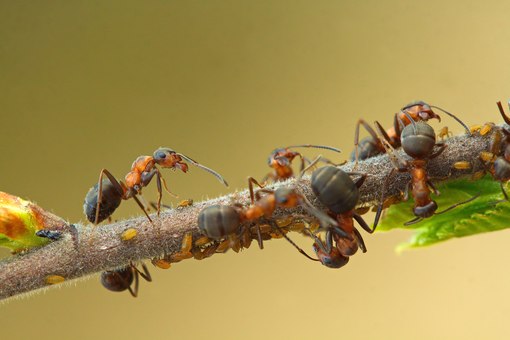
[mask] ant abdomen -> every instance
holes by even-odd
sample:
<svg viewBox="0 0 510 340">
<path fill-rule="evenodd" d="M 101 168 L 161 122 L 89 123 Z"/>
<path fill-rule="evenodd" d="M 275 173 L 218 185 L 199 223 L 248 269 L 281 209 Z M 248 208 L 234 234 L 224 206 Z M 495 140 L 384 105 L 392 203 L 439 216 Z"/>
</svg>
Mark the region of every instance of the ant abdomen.
<svg viewBox="0 0 510 340">
<path fill-rule="evenodd" d="M 436 202 L 435 201 L 431 201 L 427 204 L 422 206 L 417 206 L 413 208 L 414 215 L 420 217 L 425 218 L 433 216 L 438 207 Z"/>
<path fill-rule="evenodd" d="M 401 138 L 403 150 L 410 156 L 416 159 L 422 159 L 427 157 L 432 151 L 436 143 L 436 136 L 434 130 L 431 126 L 424 122 L 419 121 L 414 124 L 407 125 L 402 131 Z"/>
<path fill-rule="evenodd" d="M 101 282 L 103 286 L 107 289 L 111 291 L 120 292 L 128 289 L 131 285 L 134 279 L 134 274 L 132 269 L 129 265 L 127 267 L 116 270 L 101 272 Z"/>
<path fill-rule="evenodd" d="M 510 180 L 510 164 L 506 159 L 502 157 L 498 157 L 494 162 L 494 178 L 498 181 L 506 181 Z"/>
<path fill-rule="evenodd" d="M 119 206 L 122 200 L 122 195 L 108 179 L 102 179 L 102 192 L 99 213 L 97 223 L 101 222 L 113 214 L 113 213 Z M 84 212 L 88 220 L 93 223 L 95 222 L 97 208 L 98 188 L 97 182 L 88 192 L 86 195 L 84 203 Z"/>
<path fill-rule="evenodd" d="M 239 230 L 240 222 L 240 216 L 236 209 L 230 206 L 218 205 L 215 205 L 204 208 L 199 214 L 198 219 L 198 225 L 201 232 L 210 238 L 216 240 L 221 239 L 228 235 L 234 234 Z"/>
<path fill-rule="evenodd" d="M 311 177 L 311 186 L 314 193 L 322 204 L 323 203 L 329 209 L 336 214 L 342 214 L 355 208 L 359 198 L 359 190 L 347 173 L 337 167 L 331 166 L 325 166 L 314 171 Z"/>
</svg>

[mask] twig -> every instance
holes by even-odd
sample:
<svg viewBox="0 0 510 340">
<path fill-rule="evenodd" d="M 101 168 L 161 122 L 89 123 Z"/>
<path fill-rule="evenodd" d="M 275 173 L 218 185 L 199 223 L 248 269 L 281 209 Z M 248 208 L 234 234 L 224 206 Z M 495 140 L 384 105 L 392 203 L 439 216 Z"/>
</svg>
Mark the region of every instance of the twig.
<svg viewBox="0 0 510 340">
<path fill-rule="evenodd" d="M 150 224 L 146 217 L 141 217 L 96 227 L 76 225 L 77 237 L 68 232 L 61 240 L 22 254 L 15 255 L 0 262 L 0 299 L 5 299 L 13 296 L 49 286 L 53 277 L 61 278 L 67 281 L 102 271 L 127 265 L 131 261 L 137 261 L 176 253 L 180 251 L 182 237 L 192 231 L 194 238 L 201 236 L 197 226 L 197 216 L 204 207 L 216 204 L 229 204 L 233 202 L 248 203 L 250 194 L 245 191 L 214 199 L 197 203 L 192 206 L 164 211 L 159 217 L 153 216 L 154 225 Z M 458 136 L 447 140 L 447 148 L 441 156 L 431 161 L 428 168 L 432 177 L 442 179 L 471 176 L 472 173 L 483 170 L 483 166 L 479 159 L 480 152 L 488 150 L 491 134 L 484 136 Z M 378 201 L 382 185 L 391 167 L 387 154 L 358 163 L 357 172 L 366 172 L 369 176 L 360 190 L 359 206 L 372 206 Z M 270 185 L 271 190 L 281 186 L 295 185 L 316 207 L 324 209 L 316 199 L 310 188 L 310 176 L 305 176 L 299 181 L 291 180 Z M 388 195 L 399 195 L 403 190 L 410 176 L 406 174 L 399 174 L 389 180 Z M 302 210 L 298 208 L 289 210 L 278 209 L 273 217 L 275 219 L 288 217 L 294 214 L 308 215 Z M 451 170 L 455 161 L 471 161 L 473 168 L 469 171 Z M 124 242 L 120 236 L 127 228 L 134 228 L 138 232 L 135 238 Z M 349 163 L 341 167 L 345 170 L 351 170 L 354 163 Z"/>
</svg>

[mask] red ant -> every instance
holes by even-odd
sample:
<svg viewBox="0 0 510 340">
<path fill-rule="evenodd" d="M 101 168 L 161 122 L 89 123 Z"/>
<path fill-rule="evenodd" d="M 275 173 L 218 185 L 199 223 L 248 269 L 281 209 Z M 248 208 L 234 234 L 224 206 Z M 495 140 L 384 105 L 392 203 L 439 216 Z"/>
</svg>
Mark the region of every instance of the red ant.
<svg viewBox="0 0 510 340">
<path fill-rule="evenodd" d="M 325 243 L 318 237 L 310 232 L 309 235 L 316 240 L 313 245 L 314 250 L 322 264 L 331 268 L 339 268 L 348 263 L 349 257 L 355 254 L 360 247 L 366 253 L 366 247 L 361 235 L 354 225 L 355 219 L 363 229 L 369 233 L 373 233 L 375 229 L 370 227 L 361 216 L 356 213 L 354 209 L 359 199 L 359 189 L 366 179 L 367 174 L 363 173 L 352 172 L 348 173 L 337 167 L 331 166 L 326 166 L 313 171 L 311 178 L 311 186 L 314 193 L 320 202 L 324 204 L 329 210 L 329 215 L 336 220 L 337 225 L 332 224 L 326 228 L 326 238 Z M 362 176 L 354 182 L 351 178 L 353 174 Z"/>
<path fill-rule="evenodd" d="M 453 205 L 440 212 L 436 212 L 438 207 L 436 202 L 430 198 L 431 190 L 437 195 L 440 194 L 431 181 L 428 176 L 426 168 L 429 160 L 436 158 L 445 150 L 446 144 L 440 142 L 436 143 L 436 137 L 434 129 L 429 125 L 423 121 L 416 122 L 409 116 L 411 124 L 404 127 L 401 134 L 402 147 L 405 153 L 413 159 L 409 160 L 404 160 L 397 155 L 390 144 L 386 140 L 382 141 L 391 153 L 391 160 L 394 166 L 387 176 L 383 187 L 380 201 L 376 215 L 375 227 L 382 212 L 385 191 L 388 184 L 388 180 L 395 171 L 410 173 L 411 179 L 407 185 L 404 195 L 404 200 L 408 199 L 410 189 L 414 200 L 414 205 L 413 212 L 416 218 L 405 223 L 406 226 L 416 223 L 435 214 L 441 214 L 450 210 L 460 205 L 471 201 L 478 197 L 477 195 L 465 201 Z M 438 151 L 433 152 L 435 146 L 439 147 Z M 382 131 L 379 124 L 378 129 Z"/>
<path fill-rule="evenodd" d="M 152 222 L 144 206 L 136 195 L 141 195 L 142 188 L 147 186 L 155 175 L 156 177 L 157 188 L 159 193 L 157 207 L 157 211 L 159 216 L 162 196 L 162 182 L 165 189 L 169 194 L 174 195 L 169 191 L 165 182 L 157 165 L 164 168 L 178 169 L 185 173 L 189 170 L 186 161 L 210 173 L 226 186 L 228 185 L 221 175 L 213 170 L 202 165 L 190 158 L 169 148 L 159 148 L 153 154 L 153 156 L 140 156 L 133 163 L 130 171 L 125 177 L 125 182 L 119 181 L 106 169 L 102 169 L 99 176 L 98 184 L 90 190 L 86 197 L 84 207 L 87 218 L 96 224 L 109 217 L 120 204 L 120 200 L 125 200 L 133 198 L 144 212 L 148 219 Z M 102 179 L 105 174 L 110 183 L 109 185 Z M 107 206 L 103 209 L 100 208 L 103 204 Z"/>
<path fill-rule="evenodd" d="M 445 113 L 453 118 L 466 129 L 467 133 L 471 135 L 470 129 L 458 118 L 453 114 L 439 107 L 428 104 L 422 101 L 415 101 L 401 108 L 400 112 L 394 115 L 394 120 L 393 127 L 385 131 L 377 121 L 376 124 L 382 136 L 393 148 L 397 148 L 401 146 L 401 124 L 404 128 L 412 122 L 423 121 L 427 121 L 431 119 L 438 119 L 439 123 L 442 119 L 432 109 L 437 109 Z M 381 139 L 366 121 L 359 119 L 356 126 L 354 141 L 355 149 L 351 155 L 351 160 L 355 161 L 362 160 L 387 152 Z M 359 130 L 361 124 L 367 132 L 371 135 L 359 141 Z"/>
<path fill-rule="evenodd" d="M 325 149 L 340 153 L 342 151 L 334 147 L 319 145 L 313 145 L 307 144 L 305 145 L 296 145 L 283 148 L 278 148 L 272 151 L 268 159 L 268 166 L 274 170 L 265 176 L 262 182 L 264 182 L 268 179 L 275 181 L 286 180 L 284 179 L 292 178 L 294 174 L 291 164 L 295 157 L 300 157 L 300 171 L 304 170 L 306 158 L 300 153 L 289 149 L 301 147 L 310 148 Z M 328 160 L 322 159 L 328 162 Z"/>
<path fill-rule="evenodd" d="M 120 292 L 128 289 L 130 293 L 133 297 L 137 297 L 138 293 L 139 283 L 139 276 L 142 276 L 146 281 L 151 282 L 152 280 L 151 276 L 146 266 L 142 263 L 143 272 L 138 269 L 132 262 L 127 266 L 116 270 L 106 271 L 101 273 L 101 282 L 103 286 L 107 289 L 111 291 Z M 134 280 L 135 281 L 134 290 L 131 286 Z"/>
<path fill-rule="evenodd" d="M 198 219 L 198 225 L 203 234 L 214 240 L 218 240 L 228 237 L 234 242 L 241 237 L 243 233 L 249 232 L 249 228 L 240 227 L 246 222 L 258 221 L 262 218 L 272 216 L 277 207 L 286 208 L 293 208 L 299 206 L 320 220 L 322 225 L 336 224 L 336 222 L 309 203 L 307 199 L 293 188 L 289 187 L 281 187 L 275 190 L 266 189 L 253 178 L 249 177 L 249 183 L 251 206 L 245 207 L 237 204 L 232 206 L 220 205 L 209 206 L 203 209 L 200 213 Z M 272 228 L 284 237 L 301 253 L 309 259 L 317 261 L 311 257 L 285 235 L 275 223 L 271 223 Z M 263 250 L 262 236 L 259 228 L 257 228 L 259 247 Z M 253 183 L 262 188 L 254 194 L 253 189 Z M 342 232 L 343 237 L 349 237 L 346 233 Z M 261 193 L 267 194 L 262 196 Z"/>
</svg>

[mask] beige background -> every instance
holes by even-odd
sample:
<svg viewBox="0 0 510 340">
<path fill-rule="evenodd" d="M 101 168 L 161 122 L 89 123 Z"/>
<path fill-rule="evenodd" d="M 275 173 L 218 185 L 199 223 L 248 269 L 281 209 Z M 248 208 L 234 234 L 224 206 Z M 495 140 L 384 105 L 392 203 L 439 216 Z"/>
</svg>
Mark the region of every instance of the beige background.
<svg viewBox="0 0 510 340">
<path fill-rule="evenodd" d="M 393 112 L 413 99 L 422 99 L 454 111 L 469 124 L 498 119 L 495 101 L 510 98 L 510 4 L 504 1 L 479 3 L 428 1 L 426 5 L 403 1 L 154 1 L 150 2 L 128 1 L 39 1 L 25 2 L 1 0 L 0 5 L 0 189 L 30 199 L 72 221 L 82 220 L 82 199 L 103 166 L 121 178 L 138 155 L 149 154 L 159 146 L 170 146 L 221 172 L 234 188 L 242 188 L 248 175 L 260 178 L 267 172 L 266 157 L 274 147 L 298 143 L 316 143 L 342 147 L 345 158 L 352 148 L 353 130 L 358 116 L 390 126 Z M 347 267 L 333 271 L 304 259 L 284 241 L 268 242 L 263 252 L 255 246 L 237 255 L 230 253 L 202 261 L 185 261 L 166 271 L 152 269 L 154 283 L 142 282 L 140 297 L 134 300 L 126 293 L 111 293 L 100 286 L 97 277 L 28 298 L 0 305 L 0 338 L 85 338 L 261 339 L 354 338 L 405 339 L 505 337 L 510 314 L 509 233 L 505 231 L 450 242 L 431 248 L 397 255 L 392 249 L 409 234 L 396 232 L 365 237 L 370 252 L 355 256 Z M 229 192 L 210 176 L 195 169 L 188 175 L 164 172 L 172 191 L 197 200 Z M 124 202 L 114 218 L 140 214 L 135 202 Z M 154 200 L 155 192 L 151 186 L 144 196 Z M 459 132 L 460 128 L 444 117 L 444 123 Z M 309 250 L 310 241 L 294 236 Z"/>
</svg>

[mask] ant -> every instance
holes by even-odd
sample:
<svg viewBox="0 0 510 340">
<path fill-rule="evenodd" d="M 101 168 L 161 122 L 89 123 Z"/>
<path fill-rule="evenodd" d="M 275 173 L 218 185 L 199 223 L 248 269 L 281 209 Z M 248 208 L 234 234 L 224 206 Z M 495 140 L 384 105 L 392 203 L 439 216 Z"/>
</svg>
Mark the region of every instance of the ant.
<svg viewBox="0 0 510 340">
<path fill-rule="evenodd" d="M 401 125 L 405 127 L 413 122 L 420 121 L 427 121 L 431 119 L 436 119 L 440 122 L 442 118 L 431 109 L 437 109 L 450 116 L 465 128 L 468 134 L 471 135 L 470 129 L 458 118 L 453 114 L 437 106 L 430 105 L 422 101 L 416 101 L 408 104 L 402 108 L 394 116 L 394 120 L 393 127 L 385 131 L 377 121 L 376 124 L 382 136 L 393 148 L 397 148 L 401 146 Z M 387 152 L 383 144 L 382 140 L 366 121 L 359 119 L 356 126 L 354 141 L 355 148 L 351 155 L 351 160 L 357 163 L 359 159 L 363 160 Z M 359 132 L 361 124 L 370 135 L 359 141 Z"/>
<path fill-rule="evenodd" d="M 345 265 L 349 261 L 349 257 L 355 254 L 360 247 L 366 253 L 366 247 L 361 235 L 354 225 L 354 219 L 366 231 L 371 234 L 375 231 L 375 226 L 373 230 L 355 210 L 359 197 L 359 189 L 362 185 L 367 177 L 367 173 L 350 172 L 346 172 L 339 168 L 334 166 L 326 166 L 313 171 L 311 178 L 311 187 L 318 200 L 328 208 L 328 214 L 336 220 L 337 224 L 331 224 L 326 229 L 325 243 L 318 237 L 312 233 L 308 232 L 311 237 L 315 239 L 313 248 L 322 264 L 331 268 L 339 268 Z M 362 176 L 355 181 L 350 178 L 354 175 Z"/>
<path fill-rule="evenodd" d="M 119 181 L 106 169 L 102 169 L 99 176 L 98 184 L 91 189 L 86 195 L 84 210 L 88 220 L 96 224 L 109 217 L 120 204 L 121 200 L 125 200 L 133 198 L 145 214 L 151 223 L 153 223 L 144 206 L 136 195 L 141 195 L 142 188 L 148 185 L 155 175 L 159 195 L 158 198 L 157 211 L 159 216 L 162 196 L 162 182 L 166 191 L 170 194 L 174 196 L 168 189 L 166 184 L 157 165 L 163 168 L 170 168 L 174 170 L 178 169 L 185 173 L 189 170 L 187 162 L 210 173 L 226 186 L 229 186 L 220 174 L 209 168 L 202 165 L 190 158 L 169 148 L 159 148 L 153 154 L 153 156 L 139 156 L 133 163 L 130 171 L 125 177 L 125 182 Z M 107 177 L 110 183 L 103 188 L 106 182 L 103 179 L 103 175 Z M 96 198 L 92 196 L 97 193 Z M 103 204 L 107 206 L 101 208 Z M 96 206 L 94 210 L 94 202 Z"/>
<path fill-rule="evenodd" d="M 504 183 L 510 180 L 510 131 L 509 131 L 503 127 L 502 128 L 498 128 L 492 141 L 491 140 L 490 151 L 491 158 L 487 161 L 491 164 L 489 171 L 495 180 L 500 182 L 501 190 L 504 196 L 504 200 L 497 201 L 496 203 L 509 200 L 509 197 L 504 188 Z M 510 117 L 506 115 L 501 102 L 497 102 L 498 109 L 502 117 L 507 125 L 510 125 Z"/>
<path fill-rule="evenodd" d="M 390 144 L 385 139 L 383 142 L 385 147 L 391 152 L 393 167 L 388 174 L 383 186 L 380 203 L 378 207 L 374 224 L 375 228 L 382 212 L 385 191 L 388 184 L 388 180 L 395 171 L 410 173 L 411 179 L 406 186 L 403 199 L 405 201 L 409 199 L 409 189 L 414 199 L 414 204 L 413 213 L 417 217 L 403 224 L 407 226 L 414 224 L 425 218 L 430 217 L 435 214 L 441 214 L 450 210 L 462 204 L 468 203 L 478 197 L 478 194 L 465 201 L 457 203 L 440 212 L 436 212 L 438 207 L 436 202 L 431 197 L 431 189 L 436 195 L 440 194 L 428 176 L 426 168 L 429 160 L 436 158 L 446 149 L 446 145 L 442 142 L 436 143 L 436 135 L 434 129 L 429 125 L 423 121 L 416 122 L 409 116 L 411 124 L 404 127 L 401 134 L 402 147 L 405 153 L 413 159 L 409 160 L 404 160 L 397 155 Z M 440 148 L 434 152 L 434 147 Z M 380 125 L 378 125 L 379 130 L 382 131 Z"/>
<path fill-rule="evenodd" d="M 305 145 L 295 145 L 282 148 L 278 148 L 272 151 L 268 158 L 268 166 L 272 168 L 274 171 L 267 174 L 261 182 L 265 182 L 268 178 L 274 181 L 281 181 L 293 177 L 294 173 L 291 164 L 295 157 L 300 157 L 300 171 L 304 170 L 306 158 L 300 153 L 289 149 L 294 148 L 300 148 L 298 147 L 311 148 L 324 149 L 340 153 L 342 151 L 334 147 L 319 145 L 313 145 L 307 144 Z M 324 159 L 323 160 L 330 162 Z"/>
<path fill-rule="evenodd" d="M 251 205 L 247 207 L 237 204 L 232 206 L 220 205 L 215 205 L 204 208 L 200 213 L 198 217 L 198 225 L 203 234 L 214 240 L 219 240 L 226 237 L 233 241 L 243 237 L 243 234 L 249 232 L 249 228 L 241 228 L 242 224 L 246 222 L 257 221 L 264 217 L 269 218 L 274 212 L 277 207 L 284 208 L 292 208 L 300 206 L 309 213 L 319 219 L 322 225 L 335 224 L 336 222 L 316 208 L 301 194 L 291 187 L 281 187 L 274 190 L 266 189 L 253 178 L 249 177 L 249 184 Z M 312 260 L 318 261 L 311 257 L 285 235 L 275 223 L 271 222 L 271 227 L 289 242 L 303 255 Z M 257 235 L 259 246 L 263 250 L 263 242 L 260 228 L 257 228 Z M 253 188 L 253 183 L 262 188 L 254 194 Z M 344 232 L 340 232 L 345 237 L 349 236 Z M 261 193 L 267 194 L 262 196 Z"/>
<path fill-rule="evenodd" d="M 128 290 L 133 297 L 137 297 L 138 293 L 139 283 L 139 276 L 140 276 L 150 283 L 152 280 L 151 276 L 146 266 L 142 263 L 143 272 L 138 269 L 132 262 L 127 266 L 119 269 L 107 271 L 101 273 L 101 282 L 103 286 L 107 289 L 111 291 L 118 292 Z M 134 280 L 135 281 L 134 290 L 131 286 Z"/>
</svg>

